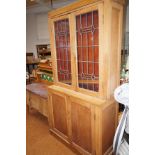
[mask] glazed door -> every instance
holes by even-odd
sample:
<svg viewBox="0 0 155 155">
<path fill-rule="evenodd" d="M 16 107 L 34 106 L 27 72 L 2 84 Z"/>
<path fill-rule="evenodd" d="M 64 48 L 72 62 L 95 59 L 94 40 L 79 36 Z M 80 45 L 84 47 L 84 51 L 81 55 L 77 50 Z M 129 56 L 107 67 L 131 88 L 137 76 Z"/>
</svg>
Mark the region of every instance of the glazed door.
<svg viewBox="0 0 155 155">
<path fill-rule="evenodd" d="M 58 18 L 53 19 L 50 21 L 51 23 L 52 28 L 49 30 L 53 31 L 51 33 L 51 45 L 52 43 L 51 49 L 53 50 L 52 61 L 54 77 L 54 82 L 61 86 L 68 87 L 66 88 L 71 88 L 72 86 L 72 74 L 71 67 L 72 69 L 71 60 L 71 52 L 70 35 L 70 31 L 69 16 L 65 15 L 67 16 L 62 16 Z"/>
<path fill-rule="evenodd" d="M 77 50 L 77 65 L 78 71 L 77 69 L 78 77 L 78 87 L 86 90 L 90 90 L 94 92 L 98 92 L 99 90 L 99 15 L 97 6 L 94 6 L 94 8 L 88 8 L 85 10 L 78 12 L 75 14 L 76 24 L 76 30 Z"/>
<path fill-rule="evenodd" d="M 103 44 L 103 37 L 103 33 L 101 28 L 103 28 L 103 20 L 100 19 L 103 17 L 102 11 L 104 6 L 99 3 L 77 11 L 73 12 L 70 14 L 55 18 L 51 19 L 50 23 L 52 26 L 51 41 L 52 47 L 51 45 L 51 50 L 53 50 L 52 61 L 54 77 L 54 83 L 60 86 L 75 90 L 89 95 L 98 96 L 103 96 L 103 86 L 99 87 L 103 82 L 103 65 L 100 67 L 102 63 L 99 59 L 103 58 L 103 46 L 101 46 L 101 42 Z"/>
</svg>

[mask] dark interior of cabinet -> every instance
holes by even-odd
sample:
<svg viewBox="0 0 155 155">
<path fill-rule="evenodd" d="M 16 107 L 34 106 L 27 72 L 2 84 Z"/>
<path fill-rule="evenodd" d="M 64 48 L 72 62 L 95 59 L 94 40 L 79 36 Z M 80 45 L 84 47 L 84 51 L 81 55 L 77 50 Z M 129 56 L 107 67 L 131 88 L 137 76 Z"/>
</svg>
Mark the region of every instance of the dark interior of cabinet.
<svg viewBox="0 0 155 155">
<path fill-rule="evenodd" d="M 88 89 L 89 90 L 98 91 L 99 89 L 99 82 L 98 84 L 99 76 L 99 37 L 98 32 L 99 34 L 98 21 L 98 11 L 93 11 L 87 13 L 76 16 L 76 26 L 77 42 L 78 68 L 78 83 L 80 88 Z"/>
<path fill-rule="evenodd" d="M 70 40 L 69 25 L 69 21 L 68 19 L 65 19 L 57 21 L 54 23 L 55 31 L 56 49 L 57 62 L 58 78 L 59 81 L 67 84 L 71 85 L 71 61 L 70 44 Z"/>
</svg>

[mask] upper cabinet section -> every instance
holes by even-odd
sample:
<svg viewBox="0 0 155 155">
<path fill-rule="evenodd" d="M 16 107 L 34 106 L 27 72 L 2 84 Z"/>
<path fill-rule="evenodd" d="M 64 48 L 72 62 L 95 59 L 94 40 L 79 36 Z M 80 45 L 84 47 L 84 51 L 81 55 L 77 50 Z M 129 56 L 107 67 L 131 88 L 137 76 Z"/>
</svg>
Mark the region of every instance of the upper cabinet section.
<svg viewBox="0 0 155 155">
<path fill-rule="evenodd" d="M 99 90 L 99 39 L 98 32 L 99 34 L 98 27 L 99 24 L 98 19 L 98 10 L 96 10 L 83 14 L 77 15 L 76 18 L 76 33 L 77 47 L 77 51 L 78 75 L 78 85 L 81 89 L 82 88 L 98 92 Z"/>
<path fill-rule="evenodd" d="M 51 50 L 53 51 L 52 60 L 54 80 L 54 84 L 63 87 L 89 95 L 101 98 L 112 98 L 114 89 L 119 85 L 120 77 L 120 61 L 122 26 L 122 16 L 123 10 L 122 1 L 117 0 L 80 0 L 70 5 L 50 12 L 49 12 L 48 16 L 50 37 L 51 41 Z"/>
<path fill-rule="evenodd" d="M 56 55 L 57 67 L 57 71 L 58 81 L 63 83 L 71 85 L 71 58 L 70 45 L 70 41 L 69 24 L 69 19 L 63 19 L 54 22 L 55 37 Z"/>
</svg>

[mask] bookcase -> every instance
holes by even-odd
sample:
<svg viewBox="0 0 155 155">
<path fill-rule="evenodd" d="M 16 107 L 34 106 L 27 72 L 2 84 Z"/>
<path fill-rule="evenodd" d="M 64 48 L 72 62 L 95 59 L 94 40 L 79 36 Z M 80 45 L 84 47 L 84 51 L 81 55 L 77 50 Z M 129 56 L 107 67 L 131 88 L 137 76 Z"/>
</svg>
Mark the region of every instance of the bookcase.
<svg viewBox="0 0 155 155">
<path fill-rule="evenodd" d="M 42 83 L 46 83 L 44 84 L 51 85 L 53 82 L 53 77 L 52 66 L 52 62 L 49 60 L 41 60 L 38 65 L 37 71 L 36 72 L 37 76 L 37 80 L 35 81 Z"/>
<path fill-rule="evenodd" d="M 114 134 L 117 126 L 118 112 L 118 106 L 114 100 L 113 96 L 113 92 L 120 82 L 120 69 L 121 47 L 122 34 L 123 6 L 125 2 L 124 0 L 81 0 L 72 4 L 56 10 L 49 12 L 48 17 L 51 48 L 53 53 L 52 58 L 52 64 L 54 80 L 54 84 L 48 88 L 49 100 L 48 106 L 49 112 L 49 119 L 50 131 L 59 137 L 82 154 L 91 155 L 100 155 L 107 154 L 111 151 Z"/>
<path fill-rule="evenodd" d="M 39 44 L 41 45 L 36 45 L 38 58 L 42 59 L 46 59 L 51 57 L 51 55 L 50 44 Z"/>
</svg>

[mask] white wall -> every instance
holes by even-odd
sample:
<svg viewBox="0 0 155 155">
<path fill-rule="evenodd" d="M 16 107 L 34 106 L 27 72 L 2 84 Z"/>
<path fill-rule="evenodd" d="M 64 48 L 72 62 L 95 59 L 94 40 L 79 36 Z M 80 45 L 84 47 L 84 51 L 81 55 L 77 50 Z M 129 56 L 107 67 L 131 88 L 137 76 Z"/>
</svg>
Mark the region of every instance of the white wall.
<svg viewBox="0 0 155 155">
<path fill-rule="evenodd" d="M 47 4 L 48 5 L 41 5 L 43 6 L 37 5 L 39 6 L 27 8 L 26 13 L 27 11 L 26 18 L 26 52 L 30 52 L 34 53 L 34 54 L 37 59 L 37 52 L 36 45 L 43 44 L 49 44 L 50 42 L 49 34 L 48 29 L 48 11 L 52 10 L 51 6 Z M 53 6 L 54 8 L 58 8 L 66 5 L 75 1 L 77 0 L 56 0 L 58 1 L 54 1 Z"/>
<path fill-rule="evenodd" d="M 26 52 L 30 52 L 34 53 L 34 54 L 37 59 L 37 52 L 36 45 L 41 44 L 48 44 L 50 43 L 49 39 L 48 26 L 48 22 L 47 13 L 43 13 L 41 14 L 27 14 L 26 19 L 27 20 L 26 23 Z"/>
<path fill-rule="evenodd" d="M 129 5 L 127 6 L 126 15 L 126 32 L 129 32 Z"/>
<path fill-rule="evenodd" d="M 37 38 L 39 41 L 43 41 L 41 40 L 45 41 L 49 41 L 50 37 L 49 39 L 48 24 L 48 20 L 47 13 L 43 13 L 45 14 L 38 14 L 36 15 L 37 21 L 36 20 L 37 24 Z"/>
<path fill-rule="evenodd" d="M 125 39 L 125 45 L 124 45 L 126 50 L 127 48 L 129 51 L 129 4 L 127 7 L 126 14 L 126 18 L 125 25 L 126 23 L 125 28 L 125 34 L 126 32 Z"/>
</svg>

